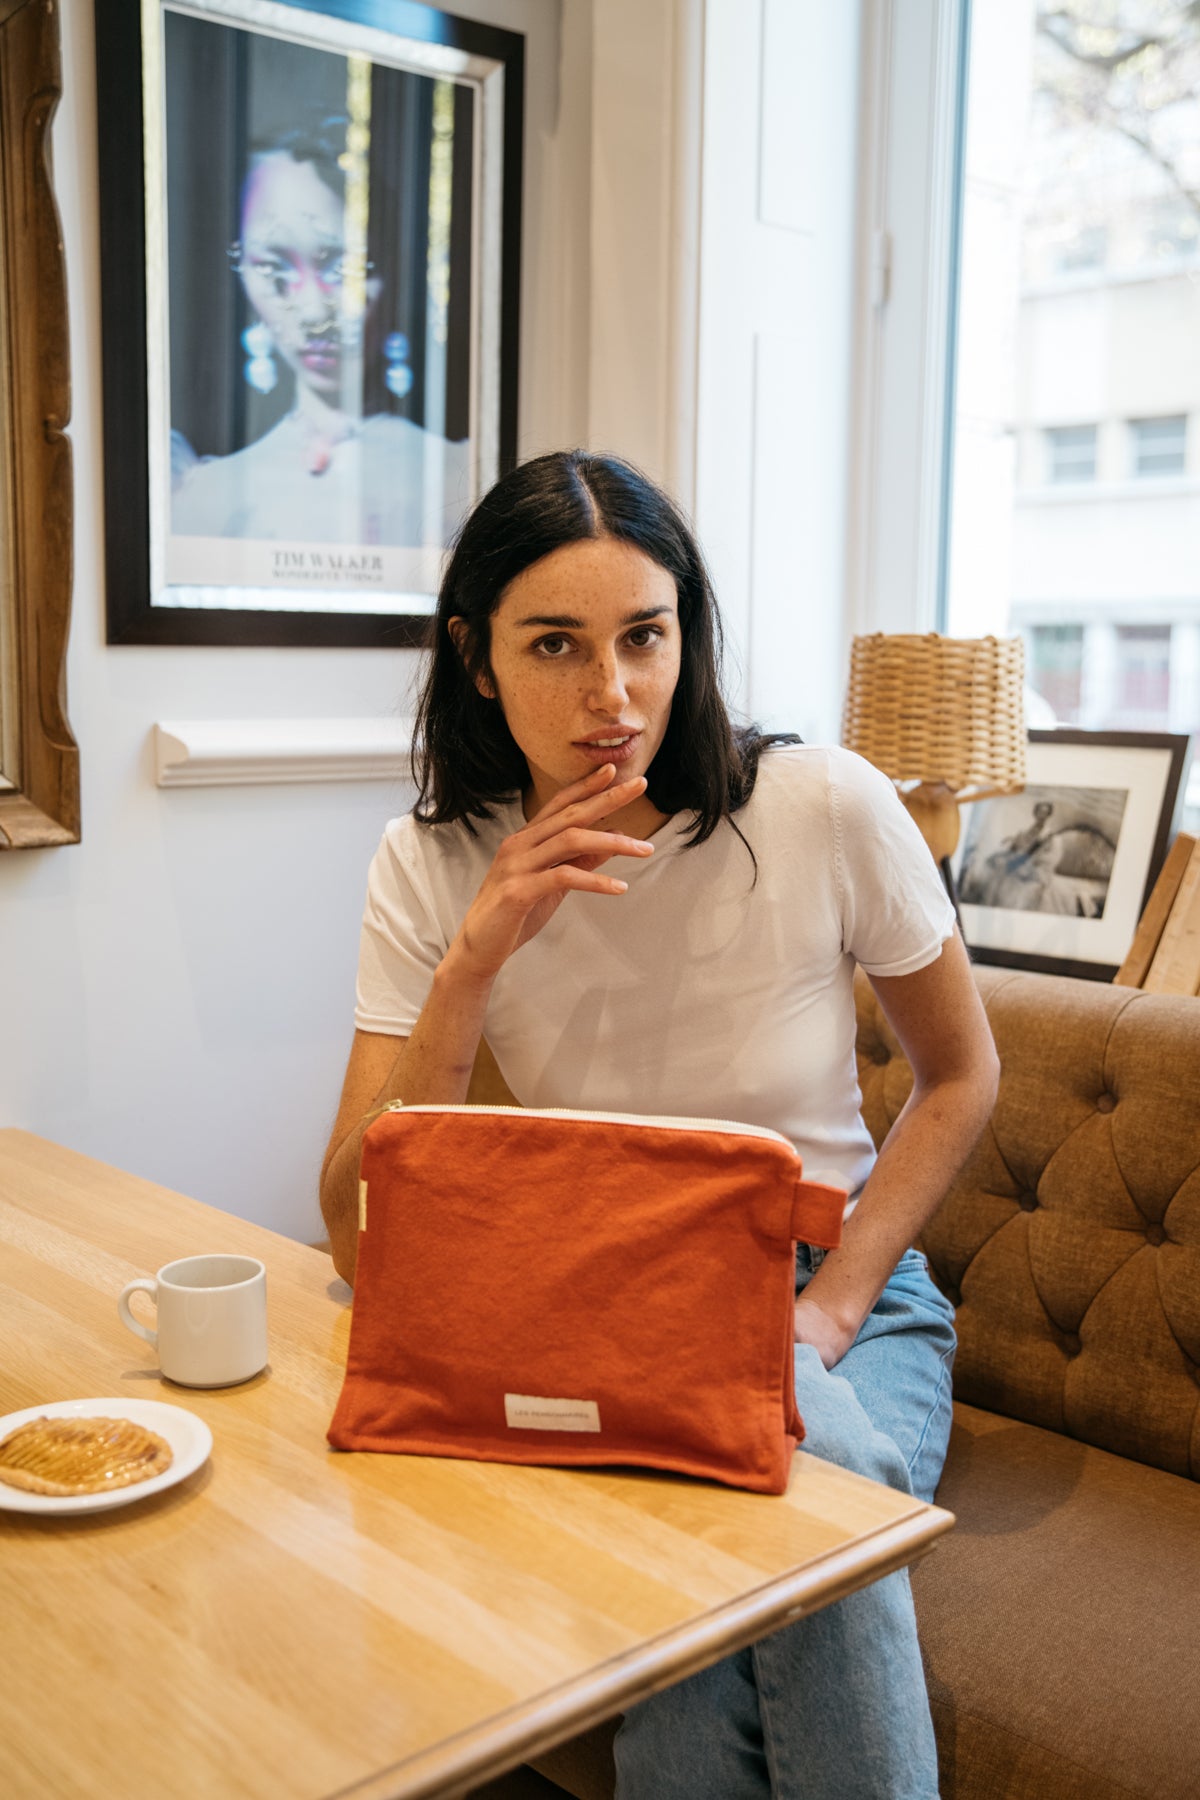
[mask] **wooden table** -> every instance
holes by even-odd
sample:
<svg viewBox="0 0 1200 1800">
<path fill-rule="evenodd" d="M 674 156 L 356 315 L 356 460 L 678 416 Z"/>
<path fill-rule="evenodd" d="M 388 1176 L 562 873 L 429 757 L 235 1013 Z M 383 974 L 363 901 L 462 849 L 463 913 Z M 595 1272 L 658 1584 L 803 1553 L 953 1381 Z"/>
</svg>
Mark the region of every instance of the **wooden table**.
<svg viewBox="0 0 1200 1800">
<path fill-rule="evenodd" d="M 950 1515 L 800 1454 L 788 1495 L 773 1499 L 680 1478 L 333 1453 L 324 1438 L 344 1370 L 350 1295 L 323 1254 L 20 1131 L 0 1131 L 0 1414 L 49 1401 L 117 1395 L 175 1401 L 207 1420 L 215 1438 L 210 1463 L 172 1490 L 108 1512 L 56 1520 L 0 1512 L 0 1790 L 11 1800 L 47 1795 L 149 1797 L 457 1796 L 760 1635 L 911 1560 L 952 1523 Z M 267 1266 L 271 1363 L 265 1374 L 234 1390 L 199 1392 L 165 1384 L 115 1310 L 120 1287 L 177 1256 L 214 1249 L 258 1255 Z"/>
</svg>

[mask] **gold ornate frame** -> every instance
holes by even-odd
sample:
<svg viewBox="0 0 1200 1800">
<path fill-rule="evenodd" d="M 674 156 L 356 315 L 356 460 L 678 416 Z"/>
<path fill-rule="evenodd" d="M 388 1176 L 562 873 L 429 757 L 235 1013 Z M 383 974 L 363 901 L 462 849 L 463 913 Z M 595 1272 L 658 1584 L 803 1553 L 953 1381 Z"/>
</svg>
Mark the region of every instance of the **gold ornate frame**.
<svg viewBox="0 0 1200 1800">
<path fill-rule="evenodd" d="M 73 490 L 71 446 L 64 432 L 71 412 L 65 262 L 50 167 L 50 124 L 62 90 L 58 0 L 0 0 L 0 383 L 0 432 L 0 668 L 0 850 L 80 841 L 79 753 L 65 711 L 65 668 L 72 586 Z"/>
</svg>

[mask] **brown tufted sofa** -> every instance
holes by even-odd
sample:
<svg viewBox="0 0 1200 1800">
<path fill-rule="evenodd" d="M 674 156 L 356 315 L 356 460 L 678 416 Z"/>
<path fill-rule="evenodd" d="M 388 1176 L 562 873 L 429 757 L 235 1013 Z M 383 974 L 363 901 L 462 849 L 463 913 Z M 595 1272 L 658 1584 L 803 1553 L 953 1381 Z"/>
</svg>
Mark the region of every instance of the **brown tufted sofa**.
<svg viewBox="0 0 1200 1800">
<path fill-rule="evenodd" d="M 993 1123 L 923 1238 L 934 1276 L 959 1306 L 955 1427 L 938 1500 L 957 1514 L 957 1527 L 913 1573 L 946 1800 L 1200 1800 L 1200 1000 L 1155 996 L 1083 981 L 977 969 L 1004 1071 Z M 909 1094 L 911 1073 L 866 981 L 859 981 L 859 1050 L 865 1117 L 880 1140 Z M 608 1800 L 613 1790 L 610 1724 L 544 1757 L 517 1792 Z"/>
<path fill-rule="evenodd" d="M 938 1500 L 957 1514 L 957 1528 L 913 1575 L 946 1800 L 1196 1800 L 1200 1795 L 1200 1002 L 1073 980 L 977 969 L 1004 1072 L 991 1127 L 922 1239 L 934 1276 L 959 1307 L 955 1427 Z M 866 983 L 859 988 L 860 1076 L 868 1124 L 879 1138 L 904 1102 L 912 1078 Z"/>
</svg>

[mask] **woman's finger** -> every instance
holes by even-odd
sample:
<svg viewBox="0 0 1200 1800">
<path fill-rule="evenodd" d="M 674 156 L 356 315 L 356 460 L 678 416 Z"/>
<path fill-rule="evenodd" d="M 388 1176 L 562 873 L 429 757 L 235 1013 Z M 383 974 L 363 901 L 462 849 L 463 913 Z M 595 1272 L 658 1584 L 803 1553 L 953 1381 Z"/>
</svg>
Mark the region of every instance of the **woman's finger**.
<svg viewBox="0 0 1200 1800">
<path fill-rule="evenodd" d="M 603 861 L 614 855 L 634 856 L 644 858 L 653 854 L 654 846 L 650 841 L 620 833 L 592 830 L 579 826 L 569 826 L 550 838 L 543 840 L 531 854 L 534 867 L 553 866 L 561 862 L 574 862 L 583 857 L 597 856 Z"/>
<path fill-rule="evenodd" d="M 624 893 L 629 885 L 626 881 L 571 862 L 563 862 L 543 872 L 541 880 L 544 885 L 530 907 L 550 895 L 573 891 L 612 894 Z"/>
<path fill-rule="evenodd" d="M 576 815 L 569 822 L 591 822 L 621 809 L 644 792 L 647 784 L 644 776 L 635 776 L 619 782 L 611 781 L 615 766 L 608 764 L 584 780 L 560 790 L 525 826 L 524 832 L 532 834 L 532 841 L 540 841 L 549 832 L 560 828 L 566 814 Z"/>
</svg>

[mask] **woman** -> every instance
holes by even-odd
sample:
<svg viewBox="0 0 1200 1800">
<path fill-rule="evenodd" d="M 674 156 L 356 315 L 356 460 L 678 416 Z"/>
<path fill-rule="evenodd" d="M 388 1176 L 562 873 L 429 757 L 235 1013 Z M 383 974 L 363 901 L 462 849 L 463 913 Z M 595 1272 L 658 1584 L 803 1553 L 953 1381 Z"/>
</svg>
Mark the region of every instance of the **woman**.
<svg viewBox="0 0 1200 1800">
<path fill-rule="evenodd" d="M 403 334 L 370 330 L 382 287 L 368 262 L 348 249 L 345 193 L 348 121 L 332 117 L 313 130 L 289 133 L 253 156 L 241 193 L 240 232 L 230 258 L 257 321 L 243 333 L 246 381 L 265 394 L 290 372 L 295 402 L 264 436 L 228 456 L 198 459 L 178 433 L 172 448 L 177 484 L 172 499 L 171 529 L 178 535 L 411 547 L 446 544 L 460 520 L 469 490 L 467 449 L 386 411 L 365 415 L 366 355 L 388 361 L 386 383 L 401 399 L 412 379 Z"/>
<path fill-rule="evenodd" d="M 673 503 L 622 462 L 574 452 L 539 458 L 500 481 L 467 522 L 445 575 L 420 720 L 418 809 L 390 826 L 372 867 L 363 932 L 356 1039 L 323 1175 L 322 1201 L 339 1272 L 353 1278 L 359 1149 L 365 1114 L 388 1100 L 461 1102 L 484 1029 L 512 1091 L 526 1104 L 733 1118 L 784 1130 L 814 1176 L 839 1177 L 851 1196 L 841 1249 L 799 1252 L 795 1314 L 797 1400 L 808 1430 L 806 1449 L 928 1498 L 938 1478 L 949 1425 L 950 1313 L 909 1244 L 940 1200 L 991 1110 L 997 1069 L 989 1034 L 935 864 L 887 779 L 847 751 L 775 744 L 731 728 L 716 684 L 719 623 L 700 553 Z M 936 1800 L 936 1761 L 907 1579 L 899 1573 L 632 1709 L 616 1742 L 621 1800 L 731 1800 L 767 1794 L 861 1800 Z M 852 982 L 855 960 L 865 967 L 914 1068 L 914 1091 L 877 1159 L 858 1110 Z"/>
</svg>

